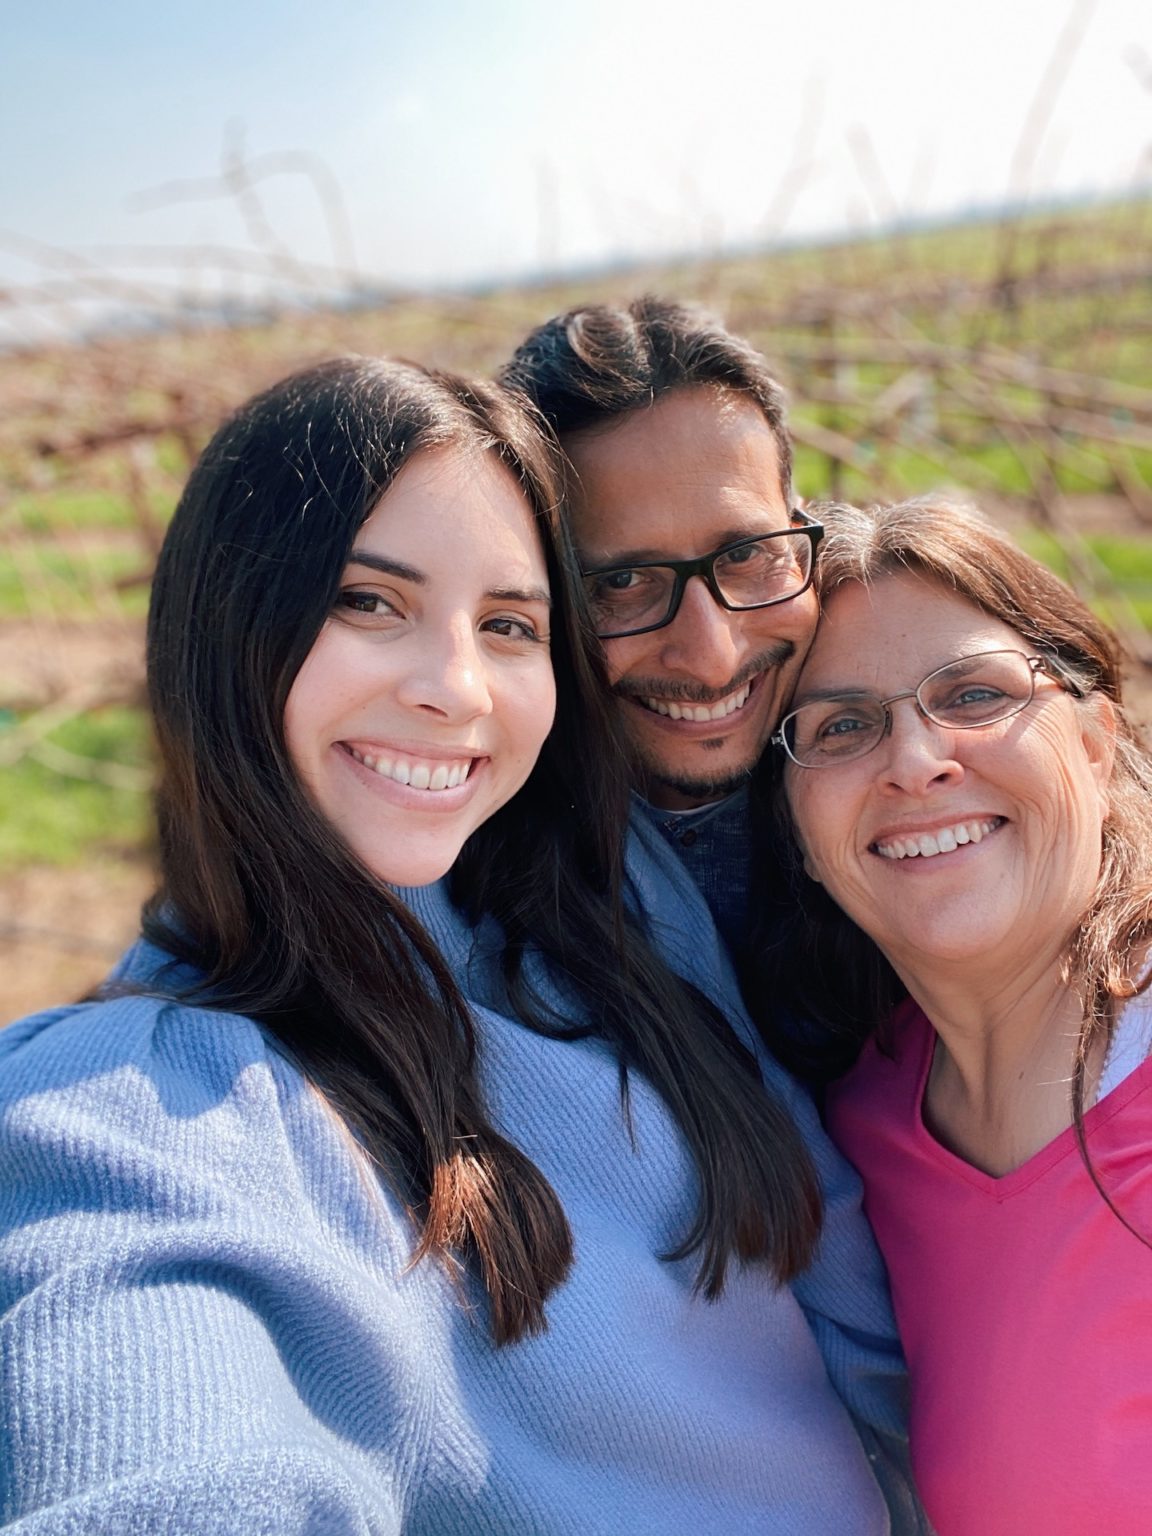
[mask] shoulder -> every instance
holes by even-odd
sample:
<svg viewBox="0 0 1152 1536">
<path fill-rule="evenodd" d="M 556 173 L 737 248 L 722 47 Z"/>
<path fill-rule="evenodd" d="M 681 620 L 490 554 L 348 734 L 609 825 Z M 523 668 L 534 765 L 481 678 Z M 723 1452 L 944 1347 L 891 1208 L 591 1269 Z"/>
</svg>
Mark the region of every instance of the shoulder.
<svg viewBox="0 0 1152 1536">
<path fill-rule="evenodd" d="M 230 1480 L 243 1475 L 268 1514 L 260 1529 L 319 1529 L 366 1417 L 380 1434 L 398 1438 L 419 1478 L 427 1433 L 405 1408 L 405 1395 L 431 1390 L 424 1359 L 443 1324 L 447 1280 L 428 1268 L 407 1280 L 413 1238 L 402 1210 L 380 1187 L 339 1119 L 253 1020 L 159 996 L 126 995 L 40 1014 L 0 1031 L 0 1318 L 10 1399 L 22 1432 L 7 1456 L 0 1520 L 50 1503 L 43 1528 L 64 1530 L 69 1509 L 85 1529 L 236 1530 Z M 370 1489 L 370 1506 L 381 1510 L 396 1479 L 388 1466 Z"/>
<path fill-rule="evenodd" d="M 0 1111 L 7 1124 L 25 1112 L 85 1115 L 97 1109 L 141 1133 L 154 1121 L 189 1121 L 206 1114 L 234 1111 L 242 1100 L 247 1113 L 267 1109 L 282 1090 L 303 1084 L 299 1072 L 277 1053 L 258 1025 L 248 1018 L 155 995 L 125 995 L 51 1010 L 16 1022 L 0 1032 Z"/>
<path fill-rule="evenodd" d="M 32 1218 L 87 1221 L 102 1212 L 152 1221 L 165 1215 L 231 1217 L 241 1224 L 258 1208 L 266 1219 L 325 1221 L 344 1210 L 357 1190 L 363 1205 L 364 1173 L 350 1134 L 327 1103 L 264 1030 L 249 1018 L 156 995 L 123 995 L 40 1013 L 0 1030 L 0 1156 L 5 1172 L 0 1191 L 0 1239 Z"/>
</svg>

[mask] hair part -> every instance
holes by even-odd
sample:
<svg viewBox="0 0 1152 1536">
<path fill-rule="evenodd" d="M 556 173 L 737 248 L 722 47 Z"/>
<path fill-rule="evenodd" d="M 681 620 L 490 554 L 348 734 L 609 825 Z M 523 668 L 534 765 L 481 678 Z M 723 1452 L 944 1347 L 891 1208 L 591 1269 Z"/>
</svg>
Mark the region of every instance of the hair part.
<svg viewBox="0 0 1152 1536">
<path fill-rule="evenodd" d="M 781 488 L 786 503 L 791 505 L 792 447 L 786 423 L 786 396 L 763 356 L 744 340 L 730 333 L 719 319 L 700 308 L 649 295 L 622 306 L 599 304 L 580 306 L 541 325 L 525 338 L 501 373 L 502 381 L 528 395 L 563 441 L 569 435 L 605 426 L 634 411 L 647 408 L 670 390 L 701 387 L 749 398 L 761 411 L 776 442 Z"/>
</svg>

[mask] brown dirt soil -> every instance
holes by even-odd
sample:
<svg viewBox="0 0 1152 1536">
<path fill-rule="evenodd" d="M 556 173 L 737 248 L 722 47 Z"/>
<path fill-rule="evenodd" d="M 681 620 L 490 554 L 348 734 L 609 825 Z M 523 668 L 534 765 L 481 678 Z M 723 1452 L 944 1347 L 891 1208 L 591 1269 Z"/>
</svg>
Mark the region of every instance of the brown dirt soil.
<svg viewBox="0 0 1152 1536">
<path fill-rule="evenodd" d="M 118 701 L 133 698 L 143 687 L 143 622 L 119 618 L 67 624 L 38 619 L 9 619 L 0 624 L 0 708 L 24 710 L 35 709 L 65 696 L 95 700 Z"/>
<path fill-rule="evenodd" d="M 0 1001 L 0 1025 L 49 1005 L 75 999 L 100 980 L 137 931 L 141 904 L 152 889 L 153 875 L 148 863 L 118 861 L 66 869 L 36 866 L 0 878 L 0 968 L 5 979 Z"/>
</svg>

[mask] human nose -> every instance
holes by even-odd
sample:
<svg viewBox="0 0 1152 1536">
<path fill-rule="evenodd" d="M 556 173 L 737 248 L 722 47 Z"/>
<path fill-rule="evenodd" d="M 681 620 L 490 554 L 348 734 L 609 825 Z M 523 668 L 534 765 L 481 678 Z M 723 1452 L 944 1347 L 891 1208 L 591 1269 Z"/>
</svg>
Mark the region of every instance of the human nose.
<svg viewBox="0 0 1152 1536">
<path fill-rule="evenodd" d="M 879 766 L 885 785 L 895 791 L 919 795 L 960 782 L 964 776 L 964 767 L 954 754 L 956 733 L 954 728 L 939 725 L 924 714 L 913 693 L 897 695 L 885 703 L 888 725 Z"/>
<path fill-rule="evenodd" d="M 720 687 L 731 681 L 744 659 L 739 627 L 741 615 L 722 608 L 716 601 L 703 578 L 695 575 L 687 581 L 676 616 L 666 628 L 661 648 L 661 662 L 668 670 L 690 674 L 693 679 L 707 686 Z"/>
<path fill-rule="evenodd" d="M 461 617 L 435 635 L 424 633 L 413 637 L 412 661 L 397 690 L 398 700 L 407 707 L 451 721 L 466 721 L 492 712 L 492 700 L 488 671 L 470 619 Z"/>
</svg>

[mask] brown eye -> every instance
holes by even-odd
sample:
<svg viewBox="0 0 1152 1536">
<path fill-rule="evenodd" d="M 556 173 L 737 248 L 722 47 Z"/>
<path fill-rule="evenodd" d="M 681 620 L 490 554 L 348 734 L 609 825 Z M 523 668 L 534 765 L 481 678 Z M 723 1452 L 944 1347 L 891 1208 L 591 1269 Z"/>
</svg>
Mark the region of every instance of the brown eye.
<svg viewBox="0 0 1152 1536">
<path fill-rule="evenodd" d="M 341 592 L 336 601 L 336 609 L 340 612 L 371 617 L 387 617 L 398 613 L 396 607 L 379 592 L 350 589 Z"/>
<path fill-rule="evenodd" d="M 501 638 L 538 642 L 542 638 L 536 626 L 527 619 L 508 616 L 500 616 L 484 621 L 484 630 Z"/>
</svg>

